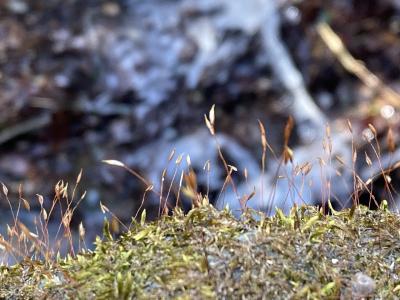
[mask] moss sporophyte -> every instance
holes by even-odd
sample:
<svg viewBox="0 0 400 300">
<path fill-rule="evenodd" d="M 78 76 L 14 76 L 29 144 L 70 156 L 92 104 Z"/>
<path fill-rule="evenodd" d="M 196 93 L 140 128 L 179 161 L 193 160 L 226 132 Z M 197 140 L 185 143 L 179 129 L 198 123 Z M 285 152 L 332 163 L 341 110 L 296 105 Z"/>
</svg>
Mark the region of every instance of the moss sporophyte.
<svg viewBox="0 0 400 300">
<path fill-rule="evenodd" d="M 44 263 L 27 260 L 12 267 L 1 267 L 0 283 L 0 297 L 6 299 L 12 298 L 83 299 L 167 299 L 214 299 L 218 298 L 241 299 L 245 298 L 270 299 L 359 299 L 371 296 L 382 299 L 400 296 L 400 259 L 400 217 L 383 207 L 374 212 L 363 206 L 325 215 L 317 207 L 294 207 L 288 216 L 278 212 L 273 218 L 248 209 L 239 220 L 227 210 L 218 211 L 208 204 L 204 203 L 186 214 L 176 208 L 172 216 L 165 216 L 154 222 L 134 222 L 130 230 L 114 240 L 111 235 L 106 233 L 103 239 L 97 238 L 95 250 L 62 259 L 52 263 Z"/>
</svg>

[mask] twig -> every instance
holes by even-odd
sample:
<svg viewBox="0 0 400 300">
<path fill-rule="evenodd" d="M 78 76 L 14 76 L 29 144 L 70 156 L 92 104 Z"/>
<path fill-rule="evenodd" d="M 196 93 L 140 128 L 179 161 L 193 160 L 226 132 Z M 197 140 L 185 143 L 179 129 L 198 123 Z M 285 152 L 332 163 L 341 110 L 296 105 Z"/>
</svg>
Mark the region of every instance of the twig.
<svg viewBox="0 0 400 300">
<path fill-rule="evenodd" d="M 50 114 L 42 114 L 38 116 L 35 116 L 27 120 L 10 127 L 8 127 L 0 131 L 0 145 L 5 143 L 17 137 L 42 128 L 46 126 L 51 123 L 51 118 Z"/>
<path fill-rule="evenodd" d="M 381 79 L 371 72 L 361 61 L 357 60 L 352 56 L 336 33 L 331 28 L 327 23 L 323 22 L 317 26 L 317 30 L 320 36 L 330 50 L 337 58 L 344 68 L 349 72 L 353 74 L 357 77 L 369 88 L 383 97 L 386 102 L 397 108 L 400 108 L 400 94 L 395 91 L 383 83 Z"/>
<path fill-rule="evenodd" d="M 64 110 L 82 113 L 87 114 L 93 114 L 101 116 L 110 116 L 114 115 L 125 116 L 131 116 L 133 107 L 128 104 L 113 103 L 107 102 L 108 103 L 100 102 L 93 102 L 86 99 L 79 99 L 68 105 L 60 105 L 56 100 L 49 98 L 41 98 L 37 97 L 33 99 L 31 106 L 33 107 L 51 110 L 52 111 L 57 111 Z"/>
<path fill-rule="evenodd" d="M 290 95 L 293 100 L 293 105 L 290 112 L 296 120 L 302 122 L 307 121 L 311 121 L 319 133 L 319 130 L 325 126 L 327 118 L 315 103 L 305 87 L 301 73 L 297 70 L 290 56 L 290 55 L 281 38 L 279 32 L 280 23 L 279 12 L 274 1 L 269 1 L 265 7 L 265 22 L 261 30 L 263 46 L 269 58 L 269 61 L 275 75 Z"/>
</svg>

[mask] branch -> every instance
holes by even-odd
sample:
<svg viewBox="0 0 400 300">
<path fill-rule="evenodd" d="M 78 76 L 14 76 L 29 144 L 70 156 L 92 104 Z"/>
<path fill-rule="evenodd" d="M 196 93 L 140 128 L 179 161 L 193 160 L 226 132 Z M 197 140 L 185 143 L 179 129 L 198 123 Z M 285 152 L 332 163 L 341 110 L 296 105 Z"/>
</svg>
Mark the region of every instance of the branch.
<svg viewBox="0 0 400 300">
<path fill-rule="evenodd" d="M 33 117 L 25 121 L 4 129 L 0 133 L 0 145 L 5 143 L 17 137 L 42 128 L 46 126 L 51 123 L 51 118 L 50 114 L 41 114 L 41 115 Z"/>
</svg>

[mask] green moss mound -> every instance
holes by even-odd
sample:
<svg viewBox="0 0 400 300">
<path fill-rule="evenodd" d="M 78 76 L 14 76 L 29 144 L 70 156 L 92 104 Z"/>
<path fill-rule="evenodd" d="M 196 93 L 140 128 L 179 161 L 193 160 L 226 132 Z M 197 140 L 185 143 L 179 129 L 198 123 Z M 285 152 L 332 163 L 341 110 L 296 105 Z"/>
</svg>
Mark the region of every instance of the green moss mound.
<svg viewBox="0 0 400 300">
<path fill-rule="evenodd" d="M 95 251 L 52 263 L 42 263 L 27 261 L 12 267 L 2 267 L 0 274 L 0 298 L 95 299 L 213 299 L 217 298 L 236 299 L 297 299 L 341 299 L 357 298 L 357 285 L 357 274 L 363 273 L 373 279 L 374 287 L 366 286 L 370 297 L 387 299 L 400 296 L 400 216 L 383 209 L 372 211 L 364 207 L 338 212 L 326 216 L 314 207 L 294 208 L 288 217 L 279 212 L 275 217 L 269 218 L 250 210 L 238 221 L 227 210 L 218 211 L 208 204 L 192 210 L 186 215 L 176 210 L 173 216 L 167 216 L 156 222 L 148 223 L 142 222 L 133 224 L 131 229 L 117 240 L 112 240 L 107 231 L 103 240 L 97 239 Z"/>
</svg>

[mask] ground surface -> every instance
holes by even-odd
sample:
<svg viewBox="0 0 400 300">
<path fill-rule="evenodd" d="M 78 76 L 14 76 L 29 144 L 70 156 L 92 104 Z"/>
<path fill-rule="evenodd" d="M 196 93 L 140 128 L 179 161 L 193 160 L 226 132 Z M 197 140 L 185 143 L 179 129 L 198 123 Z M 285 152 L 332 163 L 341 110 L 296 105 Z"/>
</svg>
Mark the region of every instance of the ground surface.
<svg viewBox="0 0 400 300">
<path fill-rule="evenodd" d="M 31 202 L 32 208 L 39 207 L 34 195 L 41 193 L 48 202 L 53 195 L 53 186 L 60 179 L 73 181 L 80 169 L 84 167 L 83 188 L 88 191 L 87 198 L 80 211 L 82 218 L 101 225 L 102 219 L 93 213 L 100 200 L 113 207 L 120 218 L 128 220 L 138 206 L 144 189 L 127 174 L 106 168 L 99 163 L 101 159 L 115 158 L 129 163 L 144 174 L 155 172 L 153 164 L 138 156 L 137 149 L 147 145 L 157 150 L 155 141 L 165 141 L 161 152 L 169 152 L 179 140 L 199 128 L 204 128 L 203 115 L 214 102 L 218 107 L 218 131 L 227 133 L 256 160 L 260 158 L 258 118 L 265 123 L 272 146 L 281 150 L 284 123 L 287 118 L 287 100 L 267 63 L 269 55 L 262 50 L 259 31 L 249 33 L 245 30 L 252 18 L 248 16 L 239 18 L 234 13 L 226 14 L 215 7 L 212 1 L 175 0 L 171 1 L 88 1 L 83 4 L 75 1 L 2 0 L 0 4 L 0 177 L 15 194 L 20 183 L 24 183 L 24 194 Z M 282 38 L 304 79 L 306 86 L 317 104 L 334 119 L 347 111 L 360 101 L 369 101 L 374 97 L 351 75 L 345 72 L 316 34 L 315 25 L 321 18 L 329 22 L 353 55 L 394 88 L 398 88 L 399 26 L 400 13 L 397 1 L 281 1 Z M 203 54 L 200 36 L 194 39 L 189 29 L 204 23 L 210 25 L 200 32 L 215 32 L 219 58 L 213 52 L 200 61 Z M 381 118 L 363 115 L 357 122 L 363 122 L 386 123 Z M 204 164 L 209 157 L 202 157 L 198 164 Z M 1 198 L 0 207 L 7 207 L 7 203 Z M 29 217 L 22 216 L 24 223 L 30 223 Z M 213 35 L 203 34 L 205 42 Z M 236 24 L 235 30 L 225 24 Z M 134 159 L 144 162 L 140 166 Z M 219 184 L 214 192 L 219 192 Z"/>
<path fill-rule="evenodd" d="M 9 299 L 45 298 L 50 299 L 127 299 L 131 298 L 146 299 L 152 298 L 201 299 L 229 298 L 306 299 L 359 299 L 370 295 L 374 299 L 390 299 L 400 296 L 399 262 L 400 248 L 399 237 L 400 217 L 385 210 L 371 211 L 363 207 L 334 213 L 325 217 L 316 208 L 304 207 L 293 211 L 289 217 L 279 214 L 271 219 L 250 211 L 240 220 L 235 219 L 226 211 L 220 212 L 206 204 L 185 215 L 177 211 L 174 215 L 153 223 L 134 223 L 130 231 L 113 241 L 106 228 L 103 242 L 99 239 L 93 253 L 88 253 L 54 263 L 40 263 L 27 260 L 13 267 L 2 267 L 0 275 L 0 298 Z"/>
</svg>

